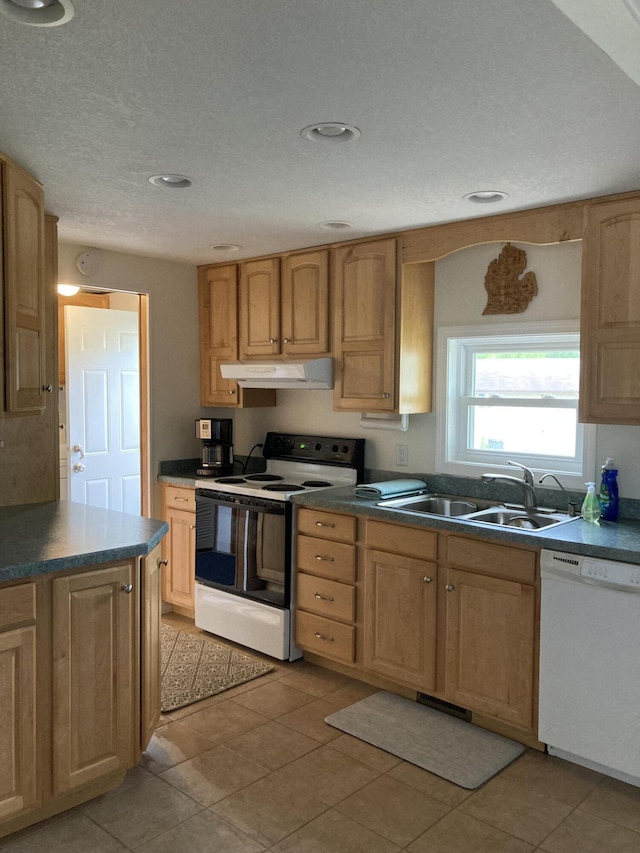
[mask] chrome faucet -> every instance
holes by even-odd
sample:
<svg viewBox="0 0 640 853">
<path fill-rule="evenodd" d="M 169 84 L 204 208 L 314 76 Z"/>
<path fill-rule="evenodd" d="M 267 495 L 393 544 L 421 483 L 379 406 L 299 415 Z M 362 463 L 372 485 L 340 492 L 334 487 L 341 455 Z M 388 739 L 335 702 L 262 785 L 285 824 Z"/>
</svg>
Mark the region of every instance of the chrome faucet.
<svg viewBox="0 0 640 853">
<path fill-rule="evenodd" d="M 530 486 L 533 487 L 535 483 L 533 473 L 531 469 L 524 465 L 520 463 L 511 460 L 507 460 L 507 464 L 520 468 L 523 472 L 524 482 Z"/>
<path fill-rule="evenodd" d="M 481 479 L 488 481 L 496 481 L 512 483 L 518 485 L 523 491 L 523 502 L 525 509 L 533 509 L 536 505 L 536 499 L 533 484 L 513 476 L 498 474 L 485 473 L 481 475 Z"/>
</svg>

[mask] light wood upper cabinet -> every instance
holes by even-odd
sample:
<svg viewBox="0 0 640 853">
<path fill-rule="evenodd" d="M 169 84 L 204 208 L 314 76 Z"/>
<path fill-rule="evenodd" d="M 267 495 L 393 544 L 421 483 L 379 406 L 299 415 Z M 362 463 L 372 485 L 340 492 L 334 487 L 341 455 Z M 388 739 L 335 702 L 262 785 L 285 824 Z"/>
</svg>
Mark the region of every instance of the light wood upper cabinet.
<svg viewBox="0 0 640 853">
<path fill-rule="evenodd" d="M 284 258 L 282 270 L 281 307 L 282 351 L 286 356 L 325 356 L 330 354 L 328 252 L 324 250 L 293 255 Z"/>
<path fill-rule="evenodd" d="M 640 196 L 588 205 L 585 210 L 581 320 L 581 349 L 580 420 L 584 422 L 625 424 L 640 424 Z"/>
<path fill-rule="evenodd" d="M 330 353 L 329 332 L 329 305 L 328 250 L 306 252 L 288 256 L 247 262 L 241 265 L 240 290 L 240 358 L 293 357 L 325 356 Z"/>
<path fill-rule="evenodd" d="M 135 608 L 139 593 L 131 561 L 102 569 L 54 578 L 52 582 L 53 702 L 53 792 L 56 797 L 81 788 L 107 774 L 125 770 L 134 764 L 138 743 L 132 720 L 137 720 L 134 701 L 137 696 L 134 635 L 138 625 Z"/>
<path fill-rule="evenodd" d="M 276 402 L 275 390 L 243 389 L 234 381 L 222 379 L 219 364 L 238 360 L 238 269 L 236 265 L 222 266 L 200 267 L 198 271 L 200 350 L 200 402 L 202 406 L 248 407 L 253 406 L 274 406 Z"/>
<path fill-rule="evenodd" d="M 4 274 L 5 394 L 4 407 L 8 413 L 22 414 L 42 412 L 46 405 L 47 388 L 56 378 L 46 376 L 45 319 L 44 193 L 41 185 L 19 167 L 8 160 L 1 160 L 0 165 L 2 172 L 2 203 Z"/>
<path fill-rule="evenodd" d="M 372 243 L 365 243 L 337 248 L 334 252 L 335 332 L 335 353 L 337 364 L 334 398 L 334 408 L 344 410 L 393 412 L 396 407 L 395 365 L 396 241 L 391 239 Z"/>
<path fill-rule="evenodd" d="M 278 355 L 281 349 L 280 330 L 280 261 L 277 257 L 269 259 L 246 262 L 241 265 L 240 286 L 240 359 L 248 357 Z"/>
</svg>

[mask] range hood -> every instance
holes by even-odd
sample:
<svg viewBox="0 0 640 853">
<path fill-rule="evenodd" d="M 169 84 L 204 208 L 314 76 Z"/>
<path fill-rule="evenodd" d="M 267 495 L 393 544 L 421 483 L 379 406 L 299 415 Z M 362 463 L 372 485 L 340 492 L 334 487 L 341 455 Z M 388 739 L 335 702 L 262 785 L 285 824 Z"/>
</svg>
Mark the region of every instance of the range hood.
<svg viewBox="0 0 640 853">
<path fill-rule="evenodd" d="M 240 362 L 224 363 L 219 366 L 223 379 L 234 380 L 242 387 L 272 389 L 282 388 L 297 389 L 333 389 L 333 360 L 329 358 L 318 358 L 303 361 L 291 362 Z"/>
</svg>

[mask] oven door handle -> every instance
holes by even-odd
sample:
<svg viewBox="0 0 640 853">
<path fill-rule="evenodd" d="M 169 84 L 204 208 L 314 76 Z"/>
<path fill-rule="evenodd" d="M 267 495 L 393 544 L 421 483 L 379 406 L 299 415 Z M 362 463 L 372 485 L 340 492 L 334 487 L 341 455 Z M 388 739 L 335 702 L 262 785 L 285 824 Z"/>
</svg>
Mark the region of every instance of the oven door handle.
<svg viewBox="0 0 640 853">
<path fill-rule="evenodd" d="M 261 498 L 257 503 L 252 502 L 251 498 L 244 497 L 242 502 L 238 501 L 234 498 L 229 499 L 222 497 L 213 497 L 208 494 L 203 494 L 196 489 L 196 505 L 200 504 L 201 506 L 214 505 L 226 506 L 239 511 L 256 512 L 277 515 L 285 515 L 286 511 L 285 504 L 271 503 L 264 505 Z"/>
</svg>

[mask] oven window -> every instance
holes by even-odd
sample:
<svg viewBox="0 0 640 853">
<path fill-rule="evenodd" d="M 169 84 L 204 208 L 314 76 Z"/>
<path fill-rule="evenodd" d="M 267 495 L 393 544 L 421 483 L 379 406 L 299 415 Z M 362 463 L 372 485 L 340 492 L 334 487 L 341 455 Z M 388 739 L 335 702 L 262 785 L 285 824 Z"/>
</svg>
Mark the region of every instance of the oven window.
<svg viewBox="0 0 640 853">
<path fill-rule="evenodd" d="M 281 606 L 287 604 L 288 589 L 286 571 L 289 555 L 285 514 L 264 512 L 257 509 L 220 504 L 206 499 L 197 502 L 196 537 L 196 578 L 199 582 L 218 587 Z"/>
</svg>

